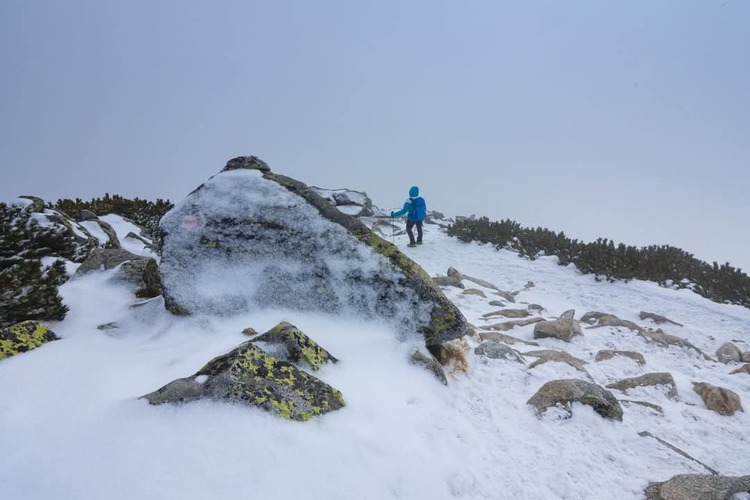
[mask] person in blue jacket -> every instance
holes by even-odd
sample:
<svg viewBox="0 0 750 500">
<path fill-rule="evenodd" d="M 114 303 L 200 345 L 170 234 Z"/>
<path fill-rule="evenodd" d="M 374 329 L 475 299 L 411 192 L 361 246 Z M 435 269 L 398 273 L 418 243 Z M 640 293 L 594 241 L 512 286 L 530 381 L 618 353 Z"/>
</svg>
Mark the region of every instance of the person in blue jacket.
<svg viewBox="0 0 750 500">
<path fill-rule="evenodd" d="M 410 240 L 409 247 L 414 247 L 422 244 L 423 232 L 422 226 L 423 222 L 426 217 L 426 203 L 424 199 L 419 196 L 419 188 L 416 186 L 412 186 L 409 191 L 409 197 L 404 204 L 402 210 L 395 212 L 391 212 L 391 217 L 396 218 L 407 214 L 407 221 L 406 230 Z M 413 229 L 416 224 L 417 231 L 417 239 L 414 238 Z"/>
</svg>

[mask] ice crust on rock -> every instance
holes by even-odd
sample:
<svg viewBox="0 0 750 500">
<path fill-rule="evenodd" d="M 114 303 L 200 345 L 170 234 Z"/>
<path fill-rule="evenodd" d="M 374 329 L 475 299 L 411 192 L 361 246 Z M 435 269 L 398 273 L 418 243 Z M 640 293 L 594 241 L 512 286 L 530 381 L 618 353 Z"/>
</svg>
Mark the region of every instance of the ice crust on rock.
<svg viewBox="0 0 750 500">
<path fill-rule="evenodd" d="M 258 170 L 238 169 L 217 174 L 175 206 L 161 221 L 163 238 L 161 270 L 168 307 L 187 313 L 229 315 L 271 308 L 314 311 L 370 317 L 379 316 L 393 320 L 403 328 L 414 331 L 419 324 L 429 323 L 432 305 L 419 300 L 417 293 L 411 288 L 397 285 L 404 275 L 370 247 L 360 242 L 343 227 L 325 218 L 303 198 L 275 182 L 267 179 Z"/>
</svg>

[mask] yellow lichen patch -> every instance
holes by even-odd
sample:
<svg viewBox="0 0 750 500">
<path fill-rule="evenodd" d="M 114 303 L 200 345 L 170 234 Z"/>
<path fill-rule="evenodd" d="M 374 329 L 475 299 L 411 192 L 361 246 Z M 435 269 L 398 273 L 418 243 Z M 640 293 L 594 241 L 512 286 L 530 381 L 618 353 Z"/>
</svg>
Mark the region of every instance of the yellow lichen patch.
<svg viewBox="0 0 750 500">
<path fill-rule="evenodd" d="M 0 360 L 23 352 L 31 350 L 47 342 L 60 339 L 56 335 L 43 324 L 36 321 L 25 321 L 4 329 L 0 330 Z"/>
</svg>

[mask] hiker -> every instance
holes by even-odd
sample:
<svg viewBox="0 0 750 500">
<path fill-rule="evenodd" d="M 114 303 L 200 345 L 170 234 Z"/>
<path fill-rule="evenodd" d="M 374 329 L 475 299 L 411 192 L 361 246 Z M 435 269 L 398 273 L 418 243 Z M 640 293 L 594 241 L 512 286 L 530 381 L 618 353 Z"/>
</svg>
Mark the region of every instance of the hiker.
<svg viewBox="0 0 750 500">
<path fill-rule="evenodd" d="M 396 218 L 408 213 L 406 229 L 410 242 L 407 246 L 412 247 L 422 244 L 423 232 L 422 226 L 426 215 L 426 204 L 424 199 L 419 196 L 419 188 L 416 186 L 412 186 L 409 191 L 409 197 L 404 204 L 403 208 L 397 212 L 391 212 L 391 217 Z M 415 224 L 417 229 L 417 238 L 415 243 L 413 231 Z"/>
</svg>

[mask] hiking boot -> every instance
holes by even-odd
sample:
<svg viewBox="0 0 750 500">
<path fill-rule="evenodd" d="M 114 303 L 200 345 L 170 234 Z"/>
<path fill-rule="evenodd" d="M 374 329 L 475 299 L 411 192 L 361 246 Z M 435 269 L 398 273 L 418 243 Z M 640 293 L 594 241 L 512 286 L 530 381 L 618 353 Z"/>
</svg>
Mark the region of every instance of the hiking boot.
<svg viewBox="0 0 750 500">
<path fill-rule="evenodd" d="M 417 241 L 416 243 L 417 245 L 421 245 L 424 243 L 421 241 Z"/>
<path fill-rule="evenodd" d="M 418 245 L 415 243 L 411 243 L 407 244 L 407 247 L 415 247 Z"/>
</svg>

